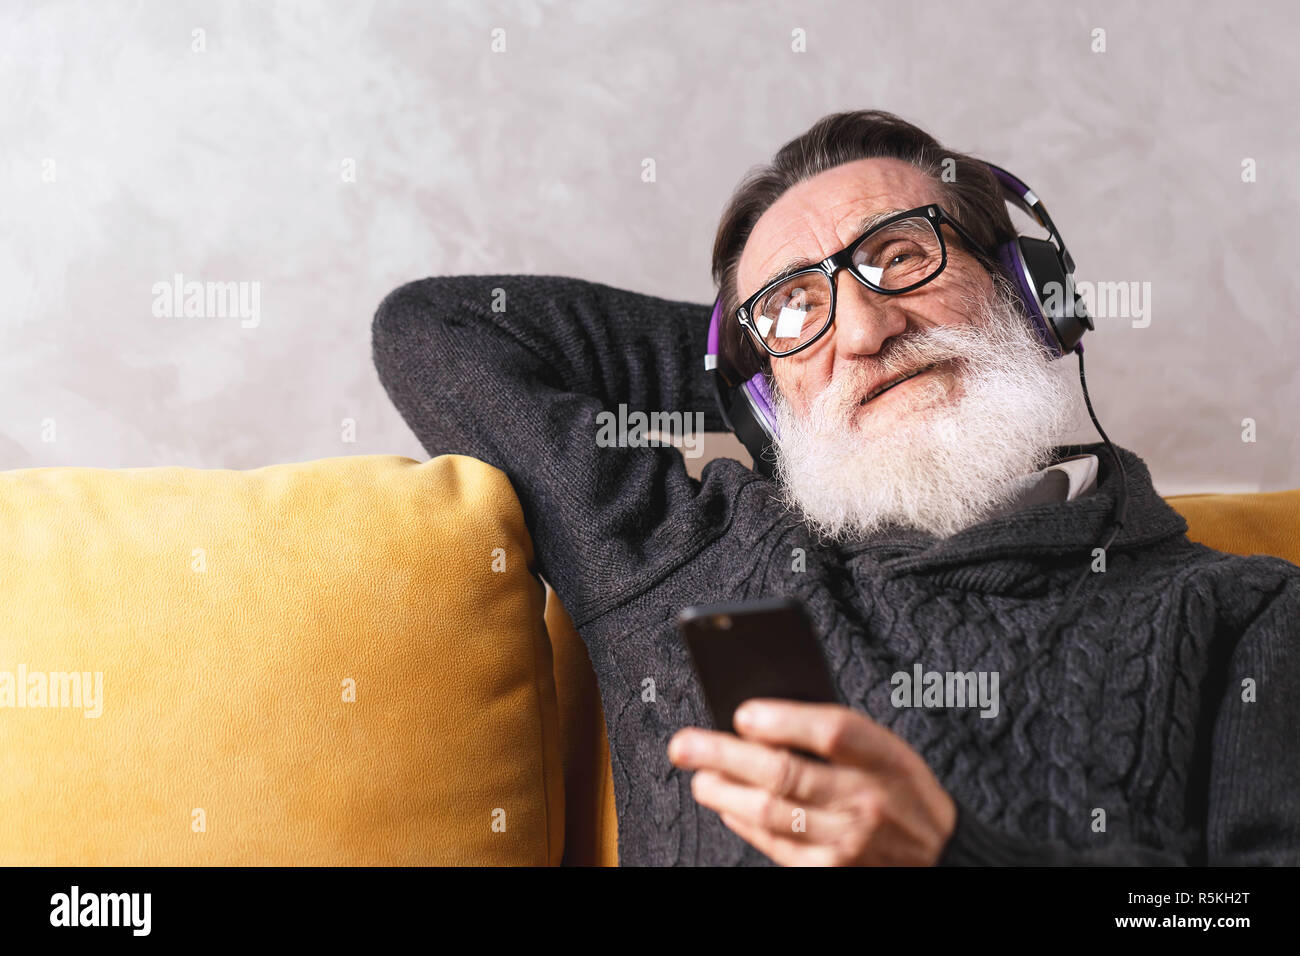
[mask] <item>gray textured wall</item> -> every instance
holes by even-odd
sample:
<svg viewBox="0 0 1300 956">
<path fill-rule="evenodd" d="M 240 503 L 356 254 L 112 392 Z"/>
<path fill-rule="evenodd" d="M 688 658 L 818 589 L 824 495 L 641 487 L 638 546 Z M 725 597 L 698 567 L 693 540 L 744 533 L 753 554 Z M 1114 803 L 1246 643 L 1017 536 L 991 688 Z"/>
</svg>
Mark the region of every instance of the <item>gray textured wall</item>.
<svg viewBox="0 0 1300 956">
<path fill-rule="evenodd" d="M 1296 8 L 1291 3 L 805 3 L 340 3 L 4 3 L 0 20 L 0 469 L 48 465 L 247 467 L 350 453 L 423 454 L 385 398 L 368 359 L 368 321 L 381 297 L 398 283 L 435 273 L 510 271 L 570 274 L 676 298 L 709 299 L 708 258 L 716 216 L 739 175 L 827 111 L 871 106 L 892 110 L 925 126 L 948 144 L 1005 164 L 1033 184 L 1067 234 L 1084 279 L 1151 283 L 1149 326 L 1124 318 L 1102 320 L 1087 349 L 1094 404 L 1111 437 L 1146 457 L 1162 492 L 1300 487 L 1298 273 Z M 174 277 L 260 284 L 260 321 L 155 316 L 153 286 Z M 640 178 L 645 157 L 656 160 L 656 182 Z M 1257 441 L 1242 442 L 1244 418 L 1256 421 Z M 491 52 L 496 27 L 505 29 L 506 52 Z M 1243 182 L 1242 161 L 1255 160 L 1256 182 Z M 805 30 L 807 52 L 792 51 L 794 30 Z M 1094 52 L 1094 29 L 1105 29 L 1105 52 Z M 355 442 L 344 441 L 343 419 L 355 420 Z"/>
</svg>

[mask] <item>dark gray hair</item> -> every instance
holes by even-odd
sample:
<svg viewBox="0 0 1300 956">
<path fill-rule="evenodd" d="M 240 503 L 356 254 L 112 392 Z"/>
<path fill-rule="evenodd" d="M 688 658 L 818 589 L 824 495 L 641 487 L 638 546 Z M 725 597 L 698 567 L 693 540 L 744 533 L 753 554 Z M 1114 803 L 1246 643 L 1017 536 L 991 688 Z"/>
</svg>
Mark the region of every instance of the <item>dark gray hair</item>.
<svg viewBox="0 0 1300 956">
<path fill-rule="evenodd" d="M 736 285 L 738 265 L 745 245 L 758 219 L 789 188 L 836 166 L 861 159 L 890 158 L 909 162 L 935 181 L 940 200 L 983 247 L 992 248 L 1016 235 L 999 184 L 984 162 L 968 155 L 945 149 L 927 132 L 886 111 L 861 110 L 827 115 L 802 134 L 781 147 L 770 163 L 751 168 L 733 193 L 721 217 L 713 248 L 712 274 L 723 304 L 719 344 L 721 364 L 747 380 L 766 366 L 766 356 L 760 356 L 733 316 L 741 301 Z M 1001 275 L 998 265 L 989 256 L 978 254 L 981 264 L 995 276 Z"/>
</svg>

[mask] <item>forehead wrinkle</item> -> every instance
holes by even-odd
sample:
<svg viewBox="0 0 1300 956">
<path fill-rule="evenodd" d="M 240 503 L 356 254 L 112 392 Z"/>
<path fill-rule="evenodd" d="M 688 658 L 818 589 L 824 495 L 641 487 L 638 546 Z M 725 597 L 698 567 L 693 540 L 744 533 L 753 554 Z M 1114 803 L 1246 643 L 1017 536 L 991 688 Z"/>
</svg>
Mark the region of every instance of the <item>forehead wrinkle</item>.
<svg viewBox="0 0 1300 956">
<path fill-rule="evenodd" d="M 833 251 L 838 251 L 879 222 L 905 210 L 897 205 L 867 214 L 858 220 L 847 216 L 841 218 L 836 230 L 841 240 Z M 785 258 L 780 267 L 769 272 L 754 288 L 762 288 L 789 272 L 810 266 L 827 258 L 833 252 L 827 252 L 823 244 L 821 255 L 815 258 L 797 254 Z M 852 222 L 851 235 L 846 240 L 842 236 L 841 229 L 844 222 Z M 779 248 L 784 248 L 791 243 L 787 243 Z"/>
<path fill-rule="evenodd" d="M 768 231 L 774 231 L 777 236 L 789 233 L 795 227 L 792 233 L 756 265 L 755 272 L 771 276 L 779 273 L 802 261 L 820 261 L 832 252 L 819 226 L 819 221 L 826 215 L 827 209 L 834 209 L 837 204 L 826 206 L 816 200 L 816 193 L 795 186 L 778 201 L 781 207 L 775 214 L 779 216 L 774 229 L 769 218 Z M 809 246 L 803 245 L 810 236 L 820 254 L 814 259 L 806 252 Z M 752 284 L 755 291 L 770 279 L 764 279 Z M 839 223 L 835 222 L 831 227 L 832 237 L 838 232 Z M 759 221 L 773 215 L 774 206 L 769 209 Z M 776 269 L 770 269 L 770 263 L 782 262 Z"/>
<path fill-rule="evenodd" d="M 885 160 L 866 160 L 872 166 L 867 173 L 823 186 L 825 173 L 791 187 L 760 219 L 769 219 L 764 232 L 778 238 L 795 226 L 795 234 L 785 239 L 750 270 L 743 271 L 761 278 L 746 283 L 744 274 L 738 274 L 738 294 L 743 298 L 753 293 L 790 265 L 807 261 L 817 262 L 843 247 L 864 231 L 862 220 L 923 204 L 915 201 L 929 184 L 923 174 L 901 161 Z M 811 237 L 814 243 L 812 256 L 805 253 L 811 246 L 800 246 Z M 830 237 L 820 227 L 828 224 Z"/>
</svg>

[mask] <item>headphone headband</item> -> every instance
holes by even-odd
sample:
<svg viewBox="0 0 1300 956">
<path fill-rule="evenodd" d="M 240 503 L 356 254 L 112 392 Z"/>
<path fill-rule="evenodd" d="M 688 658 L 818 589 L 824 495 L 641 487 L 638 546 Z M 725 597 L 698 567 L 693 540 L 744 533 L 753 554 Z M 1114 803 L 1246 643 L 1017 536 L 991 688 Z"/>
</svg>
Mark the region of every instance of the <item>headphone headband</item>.
<svg viewBox="0 0 1300 956">
<path fill-rule="evenodd" d="M 991 163 L 985 163 L 1003 188 L 1004 197 L 1026 213 L 1048 231 L 1049 235 L 1058 245 L 1064 271 L 1068 274 L 1073 274 L 1075 267 L 1074 262 L 1045 206 L 1028 185 L 1008 171 Z"/>
</svg>

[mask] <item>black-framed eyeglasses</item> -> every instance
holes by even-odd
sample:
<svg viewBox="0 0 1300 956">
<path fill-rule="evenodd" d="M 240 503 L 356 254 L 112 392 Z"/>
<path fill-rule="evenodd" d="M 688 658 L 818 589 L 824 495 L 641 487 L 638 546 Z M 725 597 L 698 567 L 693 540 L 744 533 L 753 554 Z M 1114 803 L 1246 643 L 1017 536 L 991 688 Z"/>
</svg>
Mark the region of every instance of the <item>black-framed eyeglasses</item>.
<svg viewBox="0 0 1300 956">
<path fill-rule="evenodd" d="M 773 357 L 786 357 L 805 349 L 818 340 L 832 325 L 835 313 L 837 273 L 845 268 L 865 287 L 883 295 L 899 295 L 916 290 L 940 276 L 947 263 L 947 248 L 940 226 L 948 223 L 973 249 L 988 253 L 957 221 L 936 204 L 929 204 L 893 215 L 870 228 L 842 250 L 817 263 L 777 278 L 742 303 L 734 315 L 757 344 Z"/>
</svg>

